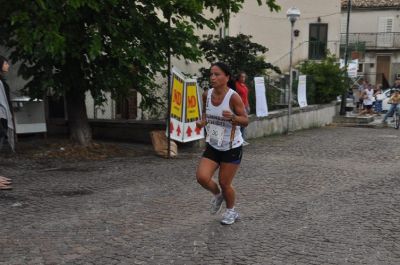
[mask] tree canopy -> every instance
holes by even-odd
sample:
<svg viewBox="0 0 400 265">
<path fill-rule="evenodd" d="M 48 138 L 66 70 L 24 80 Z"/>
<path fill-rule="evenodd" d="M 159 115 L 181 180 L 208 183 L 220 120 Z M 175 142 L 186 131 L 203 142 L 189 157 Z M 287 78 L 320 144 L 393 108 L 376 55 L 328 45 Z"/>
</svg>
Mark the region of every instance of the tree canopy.
<svg viewBox="0 0 400 265">
<path fill-rule="evenodd" d="M 198 38 L 195 34 L 195 29 L 205 27 L 214 28 L 220 23 L 229 19 L 229 14 L 239 12 L 245 0 L 104 0 L 100 1 L 94 0 L 38 0 L 32 1 L 14 0 L 0 4 L 0 44 L 12 50 L 11 59 L 22 63 L 18 73 L 30 80 L 24 90 L 32 97 L 41 99 L 50 87 L 53 93 L 66 96 L 69 123 L 72 138 L 83 144 L 90 142 L 91 135 L 84 109 L 84 93 L 89 90 L 97 103 L 101 103 L 104 99 L 103 92 L 110 91 L 113 95 L 126 93 L 129 89 L 134 88 L 142 95 L 144 105 L 153 105 L 158 102 L 154 92 L 157 85 L 154 78 L 160 73 L 166 75 L 169 48 L 172 56 L 196 61 L 202 56 L 198 46 Z M 264 1 L 271 10 L 280 10 L 275 0 Z M 205 16 L 205 10 L 211 10 L 217 14 L 213 19 Z M 257 0 L 258 4 L 262 4 L 262 0 Z"/>
<path fill-rule="evenodd" d="M 264 55 L 268 50 L 268 48 L 260 44 L 251 41 L 252 36 L 241 34 L 236 35 L 238 36 L 229 36 L 222 38 L 212 35 L 204 36 L 207 37 L 200 42 L 200 46 L 205 58 L 210 64 L 219 61 L 227 63 L 231 68 L 233 75 L 235 75 L 244 70 L 251 81 L 254 76 L 260 75 L 264 75 L 266 70 L 270 69 L 280 73 L 280 69 L 265 61 L 265 57 Z M 201 68 L 200 71 L 202 74 L 202 81 L 207 81 L 209 69 L 205 68 Z"/>
<path fill-rule="evenodd" d="M 227 63 L 231 68 L 233 80 L 240 72 L 244 71 L 247 76 L 246 82 L 249 88 L 254 87 L 252 83 L 255 76 L 263 76 L 266 74 L 266 70 L 270 69 L 280 74 L 281 72 L 279 68 L 267 62 L 264 55 L 268 50 L 268 48 L 260 44 L 251 41 L 252 36 L 241 34 L 234 36 L 228 36 L 224 38 L 218 38 L 217 36 L 209 35 L 200 42 L 200 47 L 203 52 L 205 59 L 211 64 L 215 62 L 220 61 Z M 201 68 L 200 71 L 202 75 L 199 82 L 204 86 L 208 84 L 209 68 Z M 255 94 L 253 89 L 249 89 L 249 102 L 251 107 L 255 107 Z"/>
</svg>

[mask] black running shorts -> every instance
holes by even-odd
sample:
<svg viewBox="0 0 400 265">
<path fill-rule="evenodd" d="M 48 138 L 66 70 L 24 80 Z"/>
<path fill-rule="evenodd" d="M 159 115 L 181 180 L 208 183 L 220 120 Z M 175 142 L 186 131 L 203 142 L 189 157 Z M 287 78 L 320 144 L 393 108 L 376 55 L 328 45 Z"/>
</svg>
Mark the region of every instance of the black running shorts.
<svg viewBox="0 0 400 265">
<path fill-rule="evenodd" d="M 210 145 L 209 146 L 208 142 L 205 150 L 203 154 L 203 157 L 207 158 L 219 164 L 222 162 L 227 163 L 240 164 L 242 157 L 242 146 L 225 151 L 221 151 L 214 148 Z"/>
</svg>

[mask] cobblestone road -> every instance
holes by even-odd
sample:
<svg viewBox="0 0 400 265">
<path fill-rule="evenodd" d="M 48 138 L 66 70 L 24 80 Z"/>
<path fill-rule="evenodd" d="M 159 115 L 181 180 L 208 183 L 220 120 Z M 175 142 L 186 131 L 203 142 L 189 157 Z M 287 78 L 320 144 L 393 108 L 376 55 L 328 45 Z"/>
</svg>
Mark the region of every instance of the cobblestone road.
<svg viewBox="0 0 400 265">
<path fill-rule="evenodd" d="M 249 264 L 303 265 L 318 264 L 400 264 L 400 168 L 398 163 L 400 156 L 400 132 L 393 129 L 335 128 L 331 127 L 297 132 L 289 136 L 277 136 L 254 140 L 246 147 L 242 166 L 234 182 L 237 192 L 237 208 L 241 215 L 241 220 L 231 226 L 220 226 L 220 216 L 211 216 L 207 210 L 211 196 L 196 183 L 194 175 L 200 152 L 183 151 L 177 159 L 167 160 L 148 155 L 113 158 L 102 161 L 66 163 L 59 160 L 46 161 L 23 158 L 0 158 L 0 174 L 12 177 L 14 190 L 0 192 L 0 265 L 45 264 Z"/>
</svg>

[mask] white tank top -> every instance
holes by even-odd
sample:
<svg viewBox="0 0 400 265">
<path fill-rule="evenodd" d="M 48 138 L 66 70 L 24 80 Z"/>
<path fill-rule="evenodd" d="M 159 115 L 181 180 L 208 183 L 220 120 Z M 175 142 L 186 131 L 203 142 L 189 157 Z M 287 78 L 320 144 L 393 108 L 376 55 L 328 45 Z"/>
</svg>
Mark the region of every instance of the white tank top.
<svg viewBox="0 0 400 265">
<path fill-rule="evenodd" d="M 211 96 L 214 88 L 208 89 L 206 104 L 206 109 L 207 133 L 206 142 L 210 144 L 214 148 L 221 151 L 227 151 L 227 150 L 241 146 L 243 144 L 243 140 L 240 129 L 240 126 L 233 126 L 235 131 L 233 140 L 231 142 L 231 137 L 232 125 L 231 121 L 225 119 L 222 115 L 223 110 L 228 110 L 233 112 L 230 106 L 230 100 L 232 95 L 237 94 L 233 89 L 229 89 L 220 105 L 216 106 L 212 105 Z"/>
<path fill-rule="evenodd" d="M 372 105 L 373 103 L 373 96 L 374 92 L 372 88 L 371 90 L 366 89 L 365 92 L 367 96 L 367 98 L 363 100 L 363 104 L 366 105 Z"/>
</svg>

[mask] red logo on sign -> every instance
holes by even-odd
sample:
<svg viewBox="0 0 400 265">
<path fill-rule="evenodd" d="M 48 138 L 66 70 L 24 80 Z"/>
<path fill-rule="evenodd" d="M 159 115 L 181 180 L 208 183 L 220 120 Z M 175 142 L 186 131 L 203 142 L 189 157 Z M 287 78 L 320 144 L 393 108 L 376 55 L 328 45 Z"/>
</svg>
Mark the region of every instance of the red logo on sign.
<svg viewBox="0 0 400 265">
<path fill-rule="evenodd" d="M 180 106 L 182 101 L 182 97 L 181 93 L 175 90 L 174 89 L 173 95 L 173 99 L 174 103 L 175 103 Z"/>
<path fill-rule="evenodd" d="M 189 96 L 187 99 L 187 103 L 189 108 L 193 108 L 196 107 L 197 103 L 196 101 L 196 97 L 194 96 Z"/>
<path fill-rule="evenodd" d="M 190 126 L 189 126 L 186 132 L 189 138 L 191 136 L 192 130 Z"/>
</svg>

